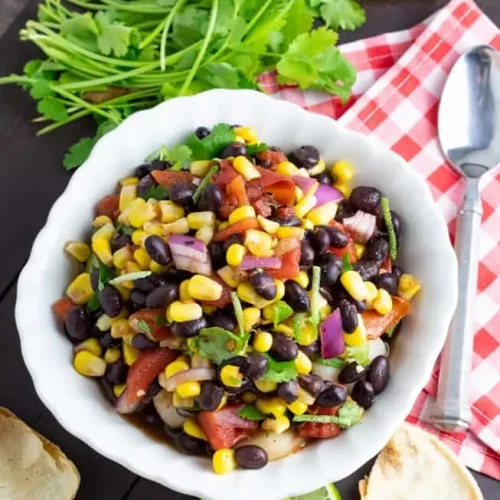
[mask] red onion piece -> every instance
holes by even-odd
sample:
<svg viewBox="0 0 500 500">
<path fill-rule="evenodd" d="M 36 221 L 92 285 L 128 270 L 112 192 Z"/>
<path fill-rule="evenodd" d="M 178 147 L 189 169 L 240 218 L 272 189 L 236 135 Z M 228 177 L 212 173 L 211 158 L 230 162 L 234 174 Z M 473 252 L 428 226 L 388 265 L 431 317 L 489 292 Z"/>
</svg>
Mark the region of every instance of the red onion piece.
<svg viewBox="0 0 500 500">
<path fill-rule="evenodd" d="M 314 185 L 319 183 L 313 178 L 296 175 L 297 176 L 292 176 L 292 179 L 295 184 L 300 188 L 304 195 L 306 195 L 311 189 Z"/>
<path fill-rule="evenodd" d="M 315 193 L 314 194 L 317 200 L 316 207 L 318 207 L 332 201 L 335 202 L 341 201 L 344 197 L 341 192 L 334 188 L 326 184 L 320 184 Z"/>
<path fill-rule="evenodd" d="M 300 247 L 300 242 L 298 238 L 294 237 L 290 237 L 279 240 L 279 241 L 274 250 L 275 256 L 281 256 L 299 247 Z"/>
<path fill-rule="evenodd" d="M 345 344 L 343 334 L 343 329 L 339 307 L 320 324 L 320 333 L 322 357 L 325 359 L 329 359 L 343 354 L 345 348 Z"/>
<path fill-rule="evenodd" d="M 211 263 L 206 246 L 203 242 L 193 237 L 181 235 L 171 235 L 168 240 L 169 247 L 176 267 L 177 269 L 191 271 L 191 272 L 206 275 L 210 275 L 212 271 Z"/>
<path fill-rule="evenodd" d="M 366 243 L 371 238 L 375 231 L 376 227 L 376 216 L 362 211 L 358 210 L 354 216 L 344 219 L 343 223 L 348 232 L 353 236 L 354 240 L 358 243 Z"/>
<path fill-rule="evenodd" d="M 282 261 L 277 257 L 258 257 L 247 255 L 243 258 L 242 262 L 238 268 L 240 270 L 246 270 L 259 268 L 270 269 L 276 269 L 281 267 Z"/>
<path fill-rule="evenodd" d="M 186 370 L 178 373 L 168 378 L 167 378 L 165 386 L 166 390 L 171 392 L 175 390 L 178 386 L 186 382 L 197 381 L 204 381 L 211 380 L 215 378 L 215 370 L 207 368 L 194 368 L 192 369 Z"/>
</svg>

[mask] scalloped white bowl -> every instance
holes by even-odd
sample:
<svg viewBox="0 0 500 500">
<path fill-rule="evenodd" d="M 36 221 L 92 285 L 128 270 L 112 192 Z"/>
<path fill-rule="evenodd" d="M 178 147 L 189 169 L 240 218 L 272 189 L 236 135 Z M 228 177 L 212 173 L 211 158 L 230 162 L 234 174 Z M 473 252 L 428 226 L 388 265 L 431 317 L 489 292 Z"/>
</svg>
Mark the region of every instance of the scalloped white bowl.
<svg viewBox="0 0 500 500">
<path fill-rule="evenodd" d="M 434 363 L 442 347 L 456 303 L 457 287 L 457 265 L 444 220 L 438 212 L 426 183 L 404 160 L 375 139 L 344 129 L 327 117 L 305 111 L 297 106 L 251 91 L 214 90 L 194 96 L 170 100 L 153 109 L 136 113 L 99 141 L 86 163 L 76 172 L 65 191 L 53 206 L 45 226 L 36 238 L 30 258 L 19 279 L 16 309 L 16 319 L 21 340 L 23 356 L 40 398 L 65 428 L 100 453 L 142 476 L 184 493 L 210 500 L 276 500 L 313 490 L 327 483 L 345 478 L 379 451 L 408 413 L 418 394 L 429 378 Z M 297 454 L 273 463 L 258 471 L 237 470 L 226 476 L 214 475 L 209 460 L 181 455 L 167 445 L 154 441 L 114 412 L 93 381 L 77 375 L 71 364 L 71 345 L 57 326 L 50 305 L 61 296 L 76 269 L 62 251 L 66 240 L 82 239 L 86 236 L 96 202 L 114 189 L 118 179 L 127 175 L 151 153 L 163 144 L 174 145 L 200 125 L 211 126 L 219 122 L 238 123 L 253 126 L 262 140 L 289 150 L 303 144 L 315 144 L 326 160 L 346 159 L 356 168 L 355 185 L 372 185 L 382 190 L 405 223 L 405 237 L 400 253 L 402 266 L 421 280 L 423 288 L 391 352 L 392 378 L 385 392 L 380 395 L 361 423 L 335 439 L 316 442 Z"/>
</svg>

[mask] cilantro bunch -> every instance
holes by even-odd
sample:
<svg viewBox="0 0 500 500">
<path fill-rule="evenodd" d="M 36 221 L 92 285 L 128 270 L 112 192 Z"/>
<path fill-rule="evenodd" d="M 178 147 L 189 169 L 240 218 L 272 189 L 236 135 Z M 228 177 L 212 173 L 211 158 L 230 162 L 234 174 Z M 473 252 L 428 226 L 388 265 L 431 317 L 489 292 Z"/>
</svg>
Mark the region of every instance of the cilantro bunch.
<svg viewBox="0 0 500 500">
<path fill-rule="evenodd" d="M 63 162 L 67 170 L 78 167 L 88 156 L 96 141 L 136 110 L 146 109 L 175 96 L 192 94 L 212 88 L 259 89 L 257 77 L 266 70 L 275 70 L 281 83 L 323 90 L 347 99 L 356 76 L 355 70 L 336 48 L 337 30 L 352 30 L 365 22 L 365 13 L 356 0 L 45 0 L 40 3 L 37 20 L 29 20 L 21 31 L 21 39 L 36 44 L 45 57 L 27 62 L 22 75 L 13 75 L 0 78 L 0 84 L 13 83 L 22 85 L 37 102 L 38 117 L 34 121 L 41 124 L 40 135 L 87 116 L 93 116 L 98 124 L 95 137 L 85 137 L 72 147 Z"/>
</svg>

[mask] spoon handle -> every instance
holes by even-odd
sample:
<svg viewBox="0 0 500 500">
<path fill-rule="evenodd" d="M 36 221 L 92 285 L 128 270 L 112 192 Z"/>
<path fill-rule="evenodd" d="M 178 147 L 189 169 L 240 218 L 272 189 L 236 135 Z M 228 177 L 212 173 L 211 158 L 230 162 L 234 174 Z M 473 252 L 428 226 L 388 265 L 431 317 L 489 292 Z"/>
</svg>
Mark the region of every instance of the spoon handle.
<svg viewBox="0 0 500 500">
<path fill-rule="evenodd" d="M 475 314 L 475 300 L 477 290 L 479 235 L 482 211 L 477 178 L 468 178 L 466 194 L 458 214 L 455 247 L 458 259 L 458 301 L 455 313 L 441 357 L 440 371 L 436 407 L 431 420 L 435 426 L 448 431 L 463 431 L 467 429 L 471 420 L 471 415 L 468 392 L 468 383 L 472 357 Z"/>
</svg>

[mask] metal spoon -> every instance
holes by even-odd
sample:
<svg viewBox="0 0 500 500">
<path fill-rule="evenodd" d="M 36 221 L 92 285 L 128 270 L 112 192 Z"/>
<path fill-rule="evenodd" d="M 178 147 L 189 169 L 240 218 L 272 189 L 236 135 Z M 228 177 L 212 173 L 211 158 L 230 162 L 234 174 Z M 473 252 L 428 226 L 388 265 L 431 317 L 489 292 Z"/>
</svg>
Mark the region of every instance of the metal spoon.
<svg viewBox="0 0 500 500">
<path fill-rule="evenodd" d="M 446 83 L 441 100 L 438 121 L 439 137 L 443 151 L 454 169 L 466 178 L 466 191 L 462 205 L 458 213 L 455 247 L 459 263 L 458 278 L 459 291 L 457 307 L 442 355 L 437 399 L 435 411 L 431 418 L 435 426 L 450 431 L 463 431 L 470 425 L 471 417 L 468 396 L 468 382 L 472 356 L 478 264 L 479 232 L 482 210 L 479 194 L 479 179 L 483 174 L 497 165 L 500 161 L 500 55 L 491 47 L 479 46 L 461 56 L 453 68 Z"/>
</svg>

